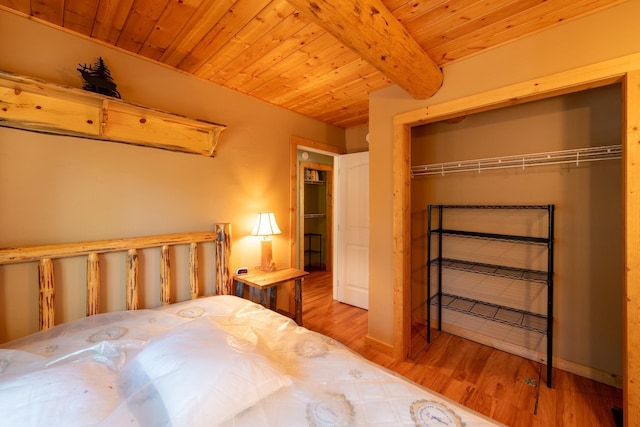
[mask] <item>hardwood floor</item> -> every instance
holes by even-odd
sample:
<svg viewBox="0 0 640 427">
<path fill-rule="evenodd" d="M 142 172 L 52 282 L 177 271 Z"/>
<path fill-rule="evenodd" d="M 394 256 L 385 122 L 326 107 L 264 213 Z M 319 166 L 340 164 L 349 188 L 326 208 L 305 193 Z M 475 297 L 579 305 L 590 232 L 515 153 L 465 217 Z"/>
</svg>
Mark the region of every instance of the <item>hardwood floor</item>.
<svg viewBox="0 0 640 427">
<path fill-rule="evenodd" d="M 314 272 L 305 278 L 303 286 L 303 325 L 307 328 L 332 337 L 368 359 L 402 375 L 461 404 L 509 426 L 543 426 L 616 427 L 611 408 L 622 406 L 622 390 L 556 369 L 553 370 L 554 380 L 553 389 L 547 388 L 545 381 L 545 369 L 541 364 L 442 332 L 433 331 L 432 342 L 412 360 L 399 361 L 365 346 L 364 339 L 368 329 L 368 311 L 332 300 L 331 272 Z M 417 349 L 426 346 L 418 333 L 414 333 Z M 536 387 L 541 372 L 542 376 L 540 387 Z"/>
</svg>

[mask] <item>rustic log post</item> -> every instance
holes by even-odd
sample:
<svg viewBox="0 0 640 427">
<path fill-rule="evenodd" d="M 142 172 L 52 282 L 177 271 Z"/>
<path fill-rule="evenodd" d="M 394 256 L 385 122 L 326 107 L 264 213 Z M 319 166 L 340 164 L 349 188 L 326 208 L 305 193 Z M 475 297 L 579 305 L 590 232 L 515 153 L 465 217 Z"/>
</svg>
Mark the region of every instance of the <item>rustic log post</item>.
<svg viewBox="0 0 640 427">
<path fill-rule="evenodd" d="M 170 277 L 170 254 L 168 245 L 164 245 L 161 249 L 160 281 L 161 289 L 161 301 L 163 305 L 169 305 L 171 302 L 171 298 L 170 294 L 171 290 Z"/>
<path fill-rule="evenodd" d="M 100 280 L 99 257 L 97 253 L 90 253 L 87 258 L 87 296 L 86 315 L 91 316 L 99 313 L 100 307 Z"/>
<path fill-rule="evenodd" d="M 136 310 L 138 307 L 138 257 L 136 249 L 129 249 L 127 253 L 127 261 L 126 284 L 126 310 Z"/>
<path fill-rule="evenodd" d="M 216 294 L 223 295 L 233 294 L 232 278 L 230 264 L 231 242 L 231 224 L 227 223 L 219 223 L 215 225 L 215 232 L 217 236 L 216 241 Z"/>
<path fill-rule="evenodd" d="M 54 295 L 55 291 L 54 280 L 53 263 L 50 258 L 40 259 L 38 268 L 39 272 L 39 312 L 39 330 L 45 330 L 54 326 Z"/>
<path fill-rule="evenodd" d="M 193 242 L 190 244 L 189 255 L 189 269 L 190 289 L 191 299 L 195 299 L 198 298 L 199 292 L 198 266 L 197 243 Z"/>
</svg>

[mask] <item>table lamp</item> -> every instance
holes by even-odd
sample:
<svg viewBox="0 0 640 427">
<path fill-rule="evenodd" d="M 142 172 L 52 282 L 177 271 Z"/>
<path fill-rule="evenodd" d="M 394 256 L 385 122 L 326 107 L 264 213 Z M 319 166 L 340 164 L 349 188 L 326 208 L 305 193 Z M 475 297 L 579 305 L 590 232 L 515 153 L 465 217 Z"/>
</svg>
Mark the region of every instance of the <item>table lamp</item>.
<svg viewBox="0 0 640 427">
<path fill-rule="evenodd" d="M 261 265 L 256 268 L 262 271 L 271 271 L 275 270 L 275 265 L 272 261 L 272 244 L 271 235 L 280 234 L 281 232 L 276 222 L 275 217 L 273 212 L 264 212 L 257 215 L 255 224 L 251 234 L 255 236 L 263 236 L 261 243 Z"/>
</svg>

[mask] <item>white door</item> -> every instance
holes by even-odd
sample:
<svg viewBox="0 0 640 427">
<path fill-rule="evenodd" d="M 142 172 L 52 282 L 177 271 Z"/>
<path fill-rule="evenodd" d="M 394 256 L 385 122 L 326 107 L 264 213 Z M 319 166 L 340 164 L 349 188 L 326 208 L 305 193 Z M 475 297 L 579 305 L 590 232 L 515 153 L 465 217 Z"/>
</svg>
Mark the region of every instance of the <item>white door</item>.
<svg viewBox="0 0 640 427">
<path fill-rule="evenodd" d="M 337 176 L 336 182 L 337 218 L 335 225 L 336 245 L 334 268 L 334 286 L 337 301 L 368 309 L 369 261 L 369 153 L 365 152 L 339 156 L 335 158 L 335 168 L 334 172 Z"/>
</svg>

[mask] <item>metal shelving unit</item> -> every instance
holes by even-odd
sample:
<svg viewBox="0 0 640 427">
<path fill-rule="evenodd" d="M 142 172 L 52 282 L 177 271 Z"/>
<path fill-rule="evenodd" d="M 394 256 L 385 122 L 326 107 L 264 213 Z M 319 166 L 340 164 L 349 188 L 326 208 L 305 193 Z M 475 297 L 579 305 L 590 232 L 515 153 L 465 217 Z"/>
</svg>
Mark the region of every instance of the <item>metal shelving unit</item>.
<svg viewBox="0 0 640 427">
<path fill-rule="evenodd" d="M 546 335 L 547 351 L 547 387 L 552 388 L 553 296 L 553 246 L 554 224 L 554 205 L 428 205 L 427 282 L 427 342 L 431 341 L 431 307 L 436 306 L 438 313 L 438 329 L 442 331 L 442 309 L 450 310 Z M 525 285 L 530 282 L 547 285 L 547 314 L 535 313 L 487 301 L 483 301 L 460 295 L 443 292 L 442 273 L 443 269 L 457 270 L 478 274 L 520 280 Z M 443 257 L 443 241 L 448 236 L 487 240 L 505 241 L 520 244 L 545 245 L 547 254 L 547 269 L 543 271 L 524 268 L 454 259 Z M 546 237 L 523 235 L 502 234 L 446 228 L 443 225 L 444 212 L 451 209 L 460 210 L 464 209 L 507 210 L 545 210 L 548 220 Z M 432 295 L 432 277 L 431 269 L 434 265 L 437 269 L 437 291 Z M 432 239 L 437 236 L 437 255 L 432 258 Z M 434 229 L 432 214 L 436 210 L 436 225 Z"/>
<path fill-rule="evenodd" d="M 322 235 L 319 233 L 304 233 L 305 242 L 304 255 L 305 255 L 304 266 L 305 270 L 322 270 Z M 317 263 L 313 262 L 314 257 L 317 258 Z"/>
<path fill-rule="evenodd" d="M 499 277 L 510 278 L 536 282 L 543 283 L 547 283 L 547 272 L 545 271 L 520 268 L 491 264 L 443 258 L 440 261 L 444 268 L 461 271 L 471 272 L 481 274 Z"/>
<path fill-rule="evenodd" d="M 547 317 L 539 314 L 487 302 L 480 301 L 473 299 L 451 294 L 441 293 L 442 307 L 446 309 L 505 324 L 511 326 L 543 334 L 546 334 L 546 323 Z M 432 305 L 437 304 L 435 296 L 432 299 Z"/>
</svg>

